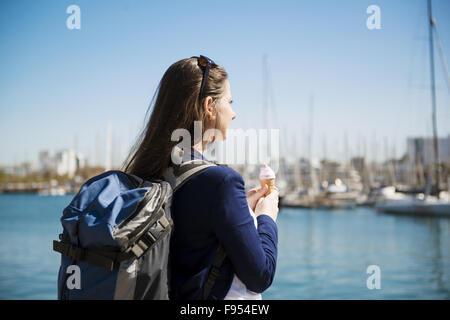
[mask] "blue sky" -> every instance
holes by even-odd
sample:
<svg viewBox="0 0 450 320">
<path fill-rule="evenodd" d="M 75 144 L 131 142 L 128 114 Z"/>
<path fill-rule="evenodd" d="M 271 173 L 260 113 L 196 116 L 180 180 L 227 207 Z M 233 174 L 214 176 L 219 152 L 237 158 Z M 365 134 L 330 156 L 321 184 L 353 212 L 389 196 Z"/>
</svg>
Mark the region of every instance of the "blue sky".
<svg viewBox="0 0 450 320">
<path fill-rule="evenodd" d="M 143 124 L 145 113 L 159 81 L 168 66 L 179 59 L 201 54 L 209 56 L 226 69 L 229 75 L 237 118 L 231 128 L 261 128 L 263 97 L 263 55 L 268 54 L 271 86 L 273 97 L 270 126 L 281 129 L 282 143 L 297 155 L 306 155 L 310 121 L 310 101 L 313 96 L 313 153 L 320 158 L 325 151 L 329 159 L 344 159 L 344 145 L 346 136 L 350 155 L 361 153 L 365 142 L 367 156 L 380 158 L 385 155 L 385 140 L 391 155 L 394 149 L 398 157 L 404 151 L 406 137 L 432 135 L 429 83 L 427 9 L 425 0 L 282 1 L 95 1 L 73 0 L 19 1 L 5 0 L 0 2 L 0 151 L 0 165 L 36 160 L 39 150 L 76 147 L 93 161 L 104 156 L 103 149 L 108 120 L 112 126 L 116 158 L 121 158 Z M 440 137 L 450 134 L 450 101 L 438 52 L 435 47 L 438 129 Z M 433 9 L 446 57 L 450 59 L 450 2 L 446 0 L 433 0 Z M 69 30 L 66 26 L 66 8 L 74 3 L 81 8 L 81 30 Z M 368 30 L 366 8 L 373 3 L 381 8 L 381 30 Z"/>
</svg>

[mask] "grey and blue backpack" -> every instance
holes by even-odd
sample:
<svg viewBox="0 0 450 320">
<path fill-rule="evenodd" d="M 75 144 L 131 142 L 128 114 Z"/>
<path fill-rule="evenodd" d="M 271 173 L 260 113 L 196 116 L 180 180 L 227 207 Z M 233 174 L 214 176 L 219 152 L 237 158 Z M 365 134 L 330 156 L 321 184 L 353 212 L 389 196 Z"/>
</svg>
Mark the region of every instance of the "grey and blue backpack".
<svg viewBox="0 0 450 320">
<path fill-rule="evenodd" d="M 119 171 L 109 171 L 92 178 L 85 182 L 64 211 L 61 220 L 63 231 L 59 236 L 59 241 L 53 241 L 53 250 L 61 253 L 61 264 L 58 276 L 58 299 L 169 299 L 168 266 L 170 239 L 173 227 L 170 211 L 170 206 L 173 193 L 191 178 L 215 163 L 193 160 L 171 168 L 165 176 L 166 180 L 158 180 L 146 181 L 136 176 Z M 226 256 L 220 245 L 201 297 L 207 297 L 217 276 L 217 271 Z"/>
</svg>

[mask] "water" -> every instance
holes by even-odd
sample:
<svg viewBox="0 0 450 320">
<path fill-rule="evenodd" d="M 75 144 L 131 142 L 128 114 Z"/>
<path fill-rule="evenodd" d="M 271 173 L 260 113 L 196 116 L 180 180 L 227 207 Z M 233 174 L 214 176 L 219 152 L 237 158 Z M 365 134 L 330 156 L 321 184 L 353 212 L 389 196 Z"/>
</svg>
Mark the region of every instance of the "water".
<svg viewBox="0 0 450 320">
<path fill-rule="evenodd" d="M 57 293 L 56 282 L 60 260 L 60 255 L 52 251 L 52 241 L 58 239 L 58 235 L 62 230 L 59 219 L 63 209 L 70 201 L 73 196 L 51 197 L 21 194 L 23 195 L 0 195 L 0 216 L 2 221 L 0 225 L 0 299 L 57 299 Z"/>
<path fill-rule="evenodd" d="M 328 211 L 282 208 L 278 216 L 279 246 L 277 270 L 273 284 L 263 295 L 263 299 L 450 299 L 450 219 L 438 218 L 419 218 L 379 214 L 368 208 L 359 208 L 349 211 L 342 210 Z M 53 197 L 43 197 L 35 195 L 0 195 L 0 216 L 2 220 L 0 227 L 0 299 L 57 299 L 56 282 L 60 258 L 59 254 L 52 251 L 52 240 L 56 239 L 61 230 L 59 219 L 63 209 L 70 201 L 73 196 Z M 378 265 L 381 271 L 381 289 L 368 290 L 366 281 L 369 276 L 365 271 L 369 265 Z"/>
<path fill-rule="evenodd" d="M 352 210 L 342 210 L 328 211 L 286 208 L 280 211 L 278 220 L 279 238 L 279 252 L 277 269 L 273 285 L 263 295 L 263 299 L 450 299 L 450 219 L 438 218 L 424 218 L 378 214 L 372 208 L 359 208 Z M 369 265 L 376 265 L 380 268 L 381 289 L 368 290 L 366 282 L 369 276 L 366 272 Z"/>
</svg>

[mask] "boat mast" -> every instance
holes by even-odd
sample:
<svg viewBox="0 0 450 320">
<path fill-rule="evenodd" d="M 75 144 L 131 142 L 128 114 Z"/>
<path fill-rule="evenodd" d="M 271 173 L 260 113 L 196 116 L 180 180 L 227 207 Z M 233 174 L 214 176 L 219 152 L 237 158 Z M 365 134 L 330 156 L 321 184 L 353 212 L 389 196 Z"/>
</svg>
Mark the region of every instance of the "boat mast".
<svg viewBox="0 0 450 320">
<path fill-rule="evenodd" d="M 268 58 L 267 54 L 264 54 L 263 57 L 263 128 L 268 129 L 269 127 L 268 121 L 269 103 L 269 94 L 268 73 Z"/>
<path fill-rule="evenodd" d="M 311 93 L 309 101 L 310 105 L 309 123 L 308 150 L 309 166 L 309 170 L 311 185 L 312 191 L 313 189 L 313 193 L 315 196 L 319 188 L 315 168 L 313 165 L 313 121 L 314 99 L 314 95 L 312 94 Z"/>
<path fill-rule="evenodd" d="M 432 110 L 433 138 L 434 158 L 434 164 L 436 183 L 436 191 L 439 196 L 439 180 L 440 178 L 438 141 L 437 134 L 436 111 L 436 104 L 435 81 L 434 63 L 433 40 L 433 26 L 434 22 L 433 20 L 432 13 L 431 0 L 428 0 L 429 29 L 429 32 L 430 68 L 431 92 Z"/>
</svg>

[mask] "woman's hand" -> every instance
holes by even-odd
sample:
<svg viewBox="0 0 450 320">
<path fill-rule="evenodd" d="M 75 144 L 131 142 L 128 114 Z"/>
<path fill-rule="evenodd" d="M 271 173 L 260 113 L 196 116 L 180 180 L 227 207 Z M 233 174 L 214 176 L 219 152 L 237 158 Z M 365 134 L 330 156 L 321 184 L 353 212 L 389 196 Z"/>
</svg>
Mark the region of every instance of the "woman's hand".
<svg viewBox="0 0 450 320">
<path fill-rule="evenodd" d="M 258 188 L 254 188 L 248 191 L 247 195 L 246 196 L 248 204 L 252 211 L 255 211 L 255 208 L 257 203 L 260 198 L 264 196 L 264 195 L 267 191 L 268 188 L 267 185 L 263 185 L 265 186 Z"/>
<path fill-rule="evenodd" d="M 260 198 L 257 203 L 254 211 L 256 216 L 258 216 L 262 214 L 265 214 L 269 216 L 276 222 L 277 217 L 279 208 L 278 207 L 278 197 L 279 193 L 277 188 L 275 188 L 268 196 Z"/>
</svg>

